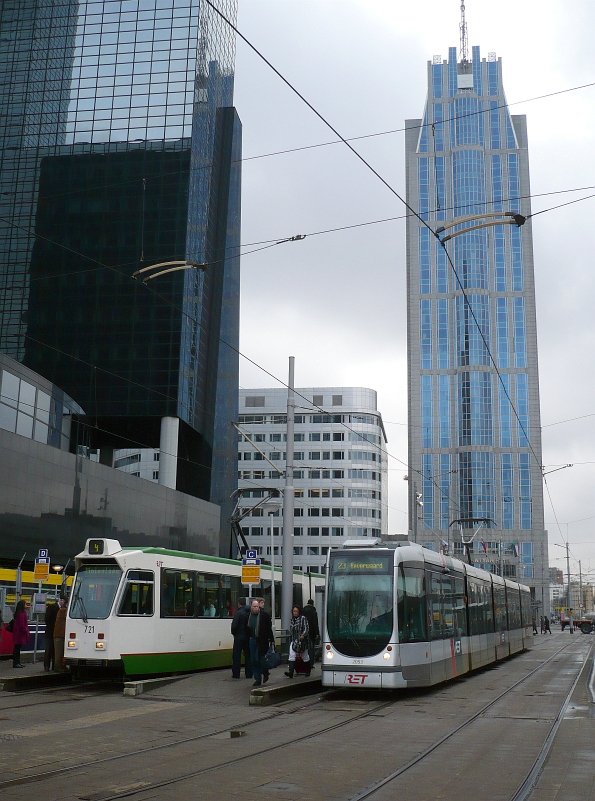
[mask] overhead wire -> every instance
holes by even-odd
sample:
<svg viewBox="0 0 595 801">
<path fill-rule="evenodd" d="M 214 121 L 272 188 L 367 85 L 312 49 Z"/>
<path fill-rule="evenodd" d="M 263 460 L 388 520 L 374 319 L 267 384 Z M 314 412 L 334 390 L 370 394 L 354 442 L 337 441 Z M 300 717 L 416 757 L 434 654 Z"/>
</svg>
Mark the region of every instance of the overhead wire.
<svg viewBox="0 0 595 801">
<path fill-rule="evenodd" d="M 474 321 L 510 406 L 521 429 L 537 465 L 542 473 L 542 466 L 524 426 L 508 392 L 506 385 L 490 349 L 463 284 L 445 245 L 437 233 L 424 218 L 350 143 L 318 110 L 264 55 L 256 46 L 252 44 L 211 0 L 204 0 L 242 40 L 316 116 L 322 123 L 332 131 L 355 156 L 407 209 L 431 234 L 442 246 L 458 286 L 461 292 L 467 307 Z M 415 472 L 424 478 L 420 470 L 409 467 Z"/>
<path fill-rule="evenodd" d="M 256 52 L 258 56 L 264 60 L 266 64 L 270 67 L 287 86 L 298 95 L 303 102 L 317 115 L 322 122 L 328 126 L 339 139 L 336 143 L 344 143 L 352 152 L 368 169 L 372 171 L 375 176 L 402 202 L 412 215 L 416 217 L 419 221 L 429 229 L 436 238 L 440 241 L 436 234 L 433 230 L 416 210 L 411 207 L 407 202 L 383 177 L 367 160 L 352 147 L 350 146 L 349 141 L 340 134 L 317 110 L 313 105 L 309 103 L 303 95 L 296 89 L 292 85 L 258 50 L 254 47 L 222 13 L 210 0 L 205 0 L 213 9 L 220 16 L 232 27 L 238 36 L 243 39 L 244 42 Z M 470 311 L 474 319 L 481 337 L 484 339 L 484 343 L 491 358 L 497 373 L 501 381 L 503 382 L 496 364 L 489 350 L 489 346 L 486 341 L 471 306 L 469 305 Z M 445 250 L 448 260 L 462 292 L 468 304 L 469 302 L 465 290 L 461 283 L 453 263 L 445 247 Z M 579 87 L 575 87 L 568 90 L 562 90 L 559 92 L 550 93 L 532 99 L 540 99 L 543 97 L 548 97 L 568 91 L 573 91 L 580 88 L 585 88 L 595 84 L 586 84 Z M 522 428 L 522 424 L 514 406 L 510 398 L 509 399 L 510 405 L 514 412 L 520 425 Z M 537 458 L 526 432 L 524 433 L 535 458 Z M 404 462 L 391 454 L 387 454 L 409 468 Z M 244 358 L 248 358 L 238 350 L 237 352 Z M 220 340 L 225 344 L 231 347 L 230 343 Z M 274 242 L 269 246 L 274 246 L 274 244 L 281 244 L 278 242 Z M 352 139 L 366 138 L 368 137 L 355 137 Z M 322 146 L 335 143 L 323 143 Z M 104 267 L 111 269 L 108 265 L 101 265 Z M 96 260 L 90 259 L 98 264 L 101 264 Z M 252 360 L 248 360 L 255 364 L 257 364 Z M 383 132 L 383 134 L 389 133 L 391 132 Z M 528 102 L 526 101 L 517 101 L 520 102 Z M 579 200 L 571 202 L 579 202 Z M 504 387 L 505 393 L 507 389 Z M 320 233 L 327 233 L 325 232 L 317 232 Z M 329 413 L 322 410 L 325 413 Z"/>
</svg>

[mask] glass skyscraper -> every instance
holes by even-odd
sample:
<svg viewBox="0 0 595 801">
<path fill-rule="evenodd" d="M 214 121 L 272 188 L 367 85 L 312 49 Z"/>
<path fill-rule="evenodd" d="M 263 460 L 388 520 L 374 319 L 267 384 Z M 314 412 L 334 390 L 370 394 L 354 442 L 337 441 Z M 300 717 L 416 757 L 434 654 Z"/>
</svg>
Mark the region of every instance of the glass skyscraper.
<svg viewBox="0 0 595 801">
<path fill-rule="evenodd" d="M 407 202 L 420 213 L 421 220 L 410 214 L 407 223 L 408 324 L 409 488 L 410 528 L 420 543 L 462 556 L 465 542 L 474 539 L 470 547 L 474 563 L 531 585 L 542 611 L 548 604 L 547 537 L 544 528 L 535 297 L 531 226 L 497 224 L 460 234 L 443 244 L 434 233 L 463 217 L 501 211 L 530 215 L 528 151 L 525 116 L 510 115 L 503 90 L 501 61 L 492 54 L 482 61 L 479 48 L 473 47 L 471 60 L 458 60 L 456 48 L 450 48 L 447 62 L 438 57 L 428 64 L 428 95 L 423 118 L 406 122 Z M 447 230 L 455 233 L 486 221 L 480 219 Z"/>
<path fill-rule="evenodd" d="M 78 444 L 101 449 L 103 461 L 115 448 L 159 446 L 160 422 L 164 417 L 179 419 L 176 488 L 223 505 L 222 521 L 230 515 L 229 496 L 236 485 L 236 442 L 230 422 L 237 419 L 241 126 L 233 105 L 235 32 L 202 0 L 4 0 L 0 14 L 0 350 L 61 387 L 87 411 L 78 429 Z M 140 267 L 172 260 L 190 260 L 208 267 L 169 274 L 145 286 L 131 276 Z M 220 11 L 235 23 L 238 0 L 219 0 Z"/>
</svg>

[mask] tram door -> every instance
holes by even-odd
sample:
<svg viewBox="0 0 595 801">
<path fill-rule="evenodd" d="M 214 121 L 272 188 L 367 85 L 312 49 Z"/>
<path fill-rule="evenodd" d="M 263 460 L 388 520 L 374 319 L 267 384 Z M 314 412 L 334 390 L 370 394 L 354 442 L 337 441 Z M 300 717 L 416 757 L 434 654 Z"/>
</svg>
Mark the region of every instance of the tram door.
<svg viewBox="0 0 595 801">
<path fill-rule="evenodd" d="M 463 577 L 454 574 L 430 571 L 427 577 L 428 599 L 428 629 L 431 657 L 431 682 L 439 682 L 460 675 L 468 670 L 467 655 L 463 653 L 462 642 L 465 627 L 464 590 Z"/>
</svg>

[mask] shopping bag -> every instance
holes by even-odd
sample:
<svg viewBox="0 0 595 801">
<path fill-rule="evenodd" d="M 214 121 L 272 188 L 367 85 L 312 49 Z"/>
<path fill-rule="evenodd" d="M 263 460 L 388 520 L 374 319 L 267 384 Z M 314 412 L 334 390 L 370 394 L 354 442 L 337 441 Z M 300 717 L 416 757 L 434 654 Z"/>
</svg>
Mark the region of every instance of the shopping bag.
<svg viewBox="0 0 595 801">
<path fill-rule="evenodd" d="M 272 646 L 265 655 L 264 659 L 266 667 L 270 670 L 277 667 L 281 664 L 281 656 Z"/>
</svg>

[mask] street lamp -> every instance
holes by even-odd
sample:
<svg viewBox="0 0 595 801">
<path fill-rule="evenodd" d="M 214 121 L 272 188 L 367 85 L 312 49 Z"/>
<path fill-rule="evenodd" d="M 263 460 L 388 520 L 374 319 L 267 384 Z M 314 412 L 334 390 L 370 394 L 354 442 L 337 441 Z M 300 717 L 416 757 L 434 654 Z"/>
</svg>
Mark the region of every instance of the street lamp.
<svg viewBox="0 0 595 801">
<path fill-rule="evenodd" d="M 570 583 L 569 552 L 569 544 L 567 541 L 564 545 L 556 543 L 552 543 L 557 547 L 565 548 L 566 552 L 567 570 L 567 609 L 569 613 L 570 617 L 570 633 L 573 633 L 572 616 L 570 613 Z"/>
<path fill-rule="evenodd" d="M 199 269 L 206 270 L 207 264 L 195 262 L 191 260 L 186 259 L 184 260 L 175 260 L 152 264 L 135 271 L 131 276 L 135 279 L 139 279 L 144 283 L 172 272 L 194 269 Z"/>
<path fill-rule="evenodd" d="M 423 509 L 423 497 L 422 493 L 417 491 L 417 484 L 413 480 L 412 485 L 411 505 L 412 511 L 412 517 L 411 521 L 412 529 L 411 528 L 413 542 L 417 543 L 418 517 L 418 507 Z M 409 476 L 405 474 L 404 480 L 409 481 Z"/>
<path fill-rule="evenodd" d="M 499 225 L 515 225 L 520 228 L 526 221 L 526 217 L 518 213 L 512 212 L 491 212 L 465 216 L 457 218 L 436 229 L 436 233 L 439 239 L 442 244 L 457 236 L 476 230 L 488 227 L 493 227 Z M 466 227 L 452 233 L 444 233 L 449 229 L 460 225 L 465 225 Z M 468 225 L 468 223 L 476 223 L 472 225 Z"/>
<path fill-rule="evenodd" d="M 51 569 L 58 575 L 64 570 L 64 566 L 60 564 L 54 564 L 56 565 L 52 565 Z M 57 600 L 58 594 L 58 584 L 56 584 L 55 587 L 55 597 Z"/>
<path fill-rule="evenodd" d="M 271 544 L 271 605 L 273 628 L 274 629 L 276 616 L 275 579 L 275 567 L 274 544 L 274 516 L 280 509 L 282 505 L 282 499 L 278 496 L 269 498 L 261 507 L 264 513 L 269 515 L 270 542 Z"/>
</svg>

